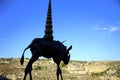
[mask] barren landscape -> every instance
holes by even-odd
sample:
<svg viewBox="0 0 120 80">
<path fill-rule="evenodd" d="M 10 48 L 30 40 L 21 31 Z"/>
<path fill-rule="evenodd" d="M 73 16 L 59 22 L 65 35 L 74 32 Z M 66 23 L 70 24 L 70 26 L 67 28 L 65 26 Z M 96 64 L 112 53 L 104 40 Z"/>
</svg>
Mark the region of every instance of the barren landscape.
<svg viewBox="0 0 120 80">
<path fill-rule="evenodd" d="M 74 61 L 72 59 L 68 65 L 63 65 L 65 64 L 61 63 L 61 67 L 63 75 L 63 79 L 66 80 L 120 80 L 120 61 Z M 29 61 L 29 59 L 25 59 L 25 61 L 24 65 L 20 65 L 19 61 L 21 60 L 18 58 L 0 58 L 0 80 L 22 80 L 22 79 L 24 75 L 24 70 L 28 61 Z M 50 59 L 40 59 L 36 61 L 33 65 L 33 70 L 32 72 L 33 80 L 56 80 L 56 64 Z M 27 76 L 27 80 L 29 80 L 29 76 Z"/>
</svg>

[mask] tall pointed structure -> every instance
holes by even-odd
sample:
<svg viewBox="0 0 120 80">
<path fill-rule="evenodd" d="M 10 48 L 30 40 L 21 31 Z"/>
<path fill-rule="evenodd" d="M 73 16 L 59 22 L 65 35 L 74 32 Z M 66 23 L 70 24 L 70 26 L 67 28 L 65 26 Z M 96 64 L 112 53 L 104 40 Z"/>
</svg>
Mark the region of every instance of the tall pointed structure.
<svg viewBox="0 0 120 80">
<path fill-rule="evenodd" d="M 53 35 L 52 24 L 52 13 L 51 4 L 51 0 L 49 0 L 48 9 L 46 21 L 45 29 L 44 33 L 45 31 L 44 39 L 50 41 L 54 40 L 53 39 Z"/>
</svg>

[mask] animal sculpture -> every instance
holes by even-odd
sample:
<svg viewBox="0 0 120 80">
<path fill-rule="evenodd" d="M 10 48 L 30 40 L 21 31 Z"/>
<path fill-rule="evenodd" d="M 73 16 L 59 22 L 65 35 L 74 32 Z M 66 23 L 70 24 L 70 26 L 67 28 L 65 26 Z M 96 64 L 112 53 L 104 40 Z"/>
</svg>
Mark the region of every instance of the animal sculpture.
<svg viewBox="0 0 120 80">
<path fill-rule="evenodd" d="M 32 80 L 32 76 L 31 73 L 32 69 L 32 65 L 38 58 L 42 56 L 46 58 L 53 58 L 53 60 L 57 65 L 57 70 L 56 74 L 57 76 L 57 80 L 59 80 L 59 75 L 61 76 L 61 80 L 63 80 L 61 68 L 60 70 L 60 62 L 62 61 L 65 63 L 63 64 L 68 64 L 70 59 L 70 54 L 69 52 L 72 48 L 72 44 L 67 50 L 67 47 L 63 45 L 63 44 L 62 42 L 53 40 L 54 41 L 47 41 L 43 39 L 45 38 L 35 38 L 28 47 L 24 48 L 26 49 L 24 50 L 20 61 L 21 65 L 24 63 L 24 54 L 26 50 L 30 48 L 30 50 L 32 54 L 32 56 L 27 65 L 25 69 L 25 71 L 24 80 L 26 80 L 26 77 L 29 72 L 30 80 Z"/>
</svg>

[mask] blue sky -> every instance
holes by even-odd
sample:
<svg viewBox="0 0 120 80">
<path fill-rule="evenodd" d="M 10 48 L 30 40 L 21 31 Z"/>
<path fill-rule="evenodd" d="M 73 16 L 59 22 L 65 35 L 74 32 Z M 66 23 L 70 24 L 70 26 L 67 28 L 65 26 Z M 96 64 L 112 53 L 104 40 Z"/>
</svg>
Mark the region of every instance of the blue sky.
<svg viewBox="0 0 120 80">
<path fill-rule="evenodd" d="M 67 40 L 64 44 L 67 46 L 73 45 L 73 49 L 70 51 L 72 60 L 89 60 L 87 61 L 94 60 L 120 60 L 120 3 L 116 0 L 52 0 L 52 9 L 53 31 L 54 39 L 62 41 Z M 44 35 L 45 24 L 47 12 L 48 4 L 48 0 L 0 0 L 0 52 L 0 57 L 13 57 L 17 58 L 21 57 L 23 51 L 25 47 L 30 44 L 33 39 L 37 37 L 43 37 Z M 29 50 L 27 50 L 25 54 L 25 57 L 31 58 L 31 54 Z"/>
</svg>

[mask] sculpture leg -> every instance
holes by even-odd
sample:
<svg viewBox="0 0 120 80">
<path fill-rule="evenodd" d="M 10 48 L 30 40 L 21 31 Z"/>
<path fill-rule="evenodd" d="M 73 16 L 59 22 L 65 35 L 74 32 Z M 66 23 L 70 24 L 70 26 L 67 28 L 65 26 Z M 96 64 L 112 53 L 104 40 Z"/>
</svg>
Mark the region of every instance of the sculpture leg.
<svg viewBox="0 0 120 80">
<path fill-rule="evenodd" d="M 31 75 L 32 69 L 32 65 L 29 72 L 30 80 L 32 80 L 32 73 Z"/>
<path fill-rule="evenodd" d="M 26 80 L 26 77 L 29 72 L 30 78 L 30 80 L 32 80 L 32 75 L 31 74 L 32 68 L 32 64 L 37 60 L 39 56 L 37 55 L 32 55 L 32 56 L 25 69 L 25 72 L 24 79 L 22 80 Z"/>
<path fill-rule="evenodd" d="M 57 66 L 56 76 L 57 74 L 57 80 L 59 80 L 59 71 Z"/>
<path fill-rule="evenodd" d="M 60 68 L 59 67 L 60 70 L 61 80 L 63 80 L 62 72 Z"/>
<path fill-rule="evenodd" d="M 58 64 L 57 67 L 57 80 L 59 80 L 59 74 L 61 76 L 61 80 L 63 80 L 62 73 L 61 69 L 60 68 Z"/>
<path fill-rule="evenodd" d="M 61 69 L 60 68 L 58 63 L 57 65 L 57 70 L 56 74 L 57 76 L 57 80 L 59 80 L 59 74 L 61 76 L 61 80 L 63 80 L 62 73 Z"/>
<path fill-rule="evenodd" d="M 61 61 L 58 57 L 54 57 L 53 59 L 54 61 L 57 65 L 57 71 L 56 72 L 57 80 L 59 80 L 59 74 L 61 76 L 61 80 L 63 80 L 62 74 L 59 64 L 60 66 L 60 61 Z"/>
</svg>

